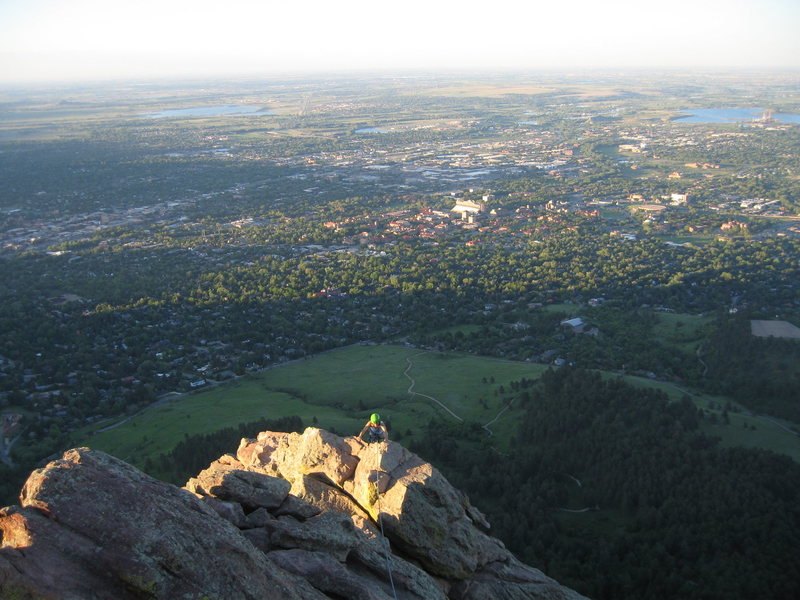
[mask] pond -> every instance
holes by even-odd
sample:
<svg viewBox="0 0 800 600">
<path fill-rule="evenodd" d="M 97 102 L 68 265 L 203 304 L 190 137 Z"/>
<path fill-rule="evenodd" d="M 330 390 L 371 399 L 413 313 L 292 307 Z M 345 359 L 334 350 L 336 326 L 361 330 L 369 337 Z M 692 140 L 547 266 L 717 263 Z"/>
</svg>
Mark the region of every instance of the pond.
<svg viewBox="0 0 800 600">
<path fill-rule="evenodd" d="M 760 119 L 765 114 L 765 109 L 757 108 L 714 108 L 712 109 L 693 109 L 680 111 L 686 116 L 675 119 L 674 122 L 679 123 L 727 123 L 748 122 Z M 772 113 L 772 120 L 783 123 L 800 123 L 800 115 L 785 113 Z"/>
</svg>

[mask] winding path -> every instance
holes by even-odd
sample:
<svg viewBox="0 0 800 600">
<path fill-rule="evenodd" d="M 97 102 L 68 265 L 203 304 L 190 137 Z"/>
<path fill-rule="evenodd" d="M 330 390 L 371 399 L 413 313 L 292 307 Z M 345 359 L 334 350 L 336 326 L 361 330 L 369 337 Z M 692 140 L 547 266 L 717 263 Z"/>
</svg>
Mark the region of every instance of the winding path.
<svg viewBox="0 0 800 600">
<path fill-rule="evenodd" d="M 702 343 L 697 346 L 696 352 L 696 356 L 698 360 L 703 367 L 702 377 L 707 376 L 708 370 L 708 366 L 702 358 L 701 351 L 702 347 Z"/>
<path fill-rule="evenodd" d="M 431 400 L 440 406 L 444 410 L 459 422 L 463 423 L 464 419 L 455 413 L 449 408 L 433 396 L 413 391 L 416 383 L 409 373 L 414 365 L 412 360 L 414 357 L 429 353 L 428 351 L 422 351 L 406 358 L 407 366 L 403 374 L 410 382 L 407 392 L 410 395 L 417 395 Z M 491 436 L 494 432 L 488 427 L 493 423 L 497 421 L 503 414 L 511 408 L 511 402 L 502 408 L 495 416 L 494 418 L 481 427 Z"/>
<path fill-rule="evenodd" d="M 506 411 L 510 409 L 513 402 L 512 398 L 511 401 L 502 408 L 493 419 L 482 426 L 482 428 L 488 432 L 490 436 L 493 435 L 493 431 L 488 426 L 497 421 Z"/>
<path fill-rule="evenodd" d="M 413 391 L 416 383 L 414 379 L 409 374 L 409 372 L 413 366 L 412 358 L 428 352 L 421 352 L 405 358 L 408 365 L 403 374 L 411 382 L 407 391 L 408 395 L 417 395 L 432 400 L 453 417 L 460 422 L 464 422 L 463 418 L 459 416 L 437 399 L 429 395 Z"/>
<path fill-rule="evenodd" d="M 597 511 L 601 510 L 598 503 L 593 507 L 587 507 L 580 509 L 557 508 L 560 512 L 576 513 L 583 513 Z M 582 483 L 579 479 L 568 473 L 563 474 L 570 479 L 580 488 L 582 488 Z"/>
<path fill-rule="evenodd" d="M 764 415 L 754 415 L 760 419 L 766 421 L 774 425 L 795 436 L 799 436 L 798 432 L 785 426 L 776 420 L 768 416 Z"/>
<path fill-rule="evenodd" d="M 581 509 L 575 509 L 559 508 L 559 510 L 563 512 L 574 513 L 583 513 L 595 511 L 600 511 L 599 504 L 594 507 L 588 507 Z"/>
</svg>

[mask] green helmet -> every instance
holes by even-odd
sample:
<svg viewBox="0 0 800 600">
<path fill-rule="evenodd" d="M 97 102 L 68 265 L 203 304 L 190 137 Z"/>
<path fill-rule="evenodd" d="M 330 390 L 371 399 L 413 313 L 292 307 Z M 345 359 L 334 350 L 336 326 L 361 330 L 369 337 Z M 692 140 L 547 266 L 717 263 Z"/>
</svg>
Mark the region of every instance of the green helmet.
<svg viewBox="0 0 800 600">
<path fill-rule="evenodd" d="M 380 415 L 376 413 L 373 413 L 370 417 L 370 419 L 371 423 L 376 424 L 378 424 L 380 421 Z"/>
</svg>

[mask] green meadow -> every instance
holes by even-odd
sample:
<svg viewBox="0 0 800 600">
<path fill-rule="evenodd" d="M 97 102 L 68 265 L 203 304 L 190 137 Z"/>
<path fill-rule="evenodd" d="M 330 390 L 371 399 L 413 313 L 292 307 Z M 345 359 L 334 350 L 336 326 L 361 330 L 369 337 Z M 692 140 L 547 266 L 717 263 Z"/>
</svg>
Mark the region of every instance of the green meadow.
<svg viewBox="0 0 800 600">
<path fill-rule="evenodd" d="M 389 424 L 391 437 L 406 443 L 431 421 L 457 422 L 456 418 L 429 397 L 434 398 L 467 423 L 490 424 L 496 446 L 507 450 L 507 441 L 514 432 L 519 409 L 506 406 L 505 400 L 512 396 L 509 383 L 516 380 L 538 378 L 547 366 L 457 353 L 428 352 L 402 346 L 358 345 L 274 367 L 217 387 L 163 401 L 111 429 L 100 431 L 107 423 L 76 432 L 73 443 L 103 450 L 141 467 L 147 458 L 167 452 L 187 436 L 208 433 L 244 422 L 298 415 L 306 426 L 314 425 L 346 435 L 357 434 L 371 412 L 379 412 Z M 759 417 L 730 412 L 730 424 L 704 422 L 702 428 L 707 433 L 721 438 L 722 444 L 764 448 L 787 454 L 800 462 L 800 441 L 798 437 Z M 662 389 L 672 400 L 679 400 L 685 393 L 671 384 L 635 377 L 624 377 L 632 385 Z M 723 406 L 727 399 L 695 396 L 691 397 L 698 407 L 708 410 L 710 400 Z M 721 410 L 709 410 L 720 416 Z"/>
<path fill-rule="evenodd" d="M 433 397 L 466 422 L 490 423 L 505 407 L 503 399 L 510 396 L 509 382 L 523 378 L 535 379 L 545 370 L 544 366 L 468 355 L 432 353 L 401 346 L 353 346 L 266 370 L 211 389 L 173 398 L 150 408 L 112 429 L 101 431 L 108 423 L 78 430 L 72 443 L 102 450 L 139 466 L 149 457 L 169 451 L 187 436 L 208 433 L 244 422 L 299 415 L 307 426 L 314 425 L 346 435 L 358 433 L 371 412 L 379 412 L 390 425 L 392 437 L 407 440 L 432 420 L 457 421 L 430 398 L 409 393 L 411 382 L 405 373 L 414 379 L 413 392 Z M 513 406 L 490 425 L 500 444 L 513 433 L 515 410 Z"/>
<path fill-rule="evenodd" d="M 657 319 L 653 327 L 653 336 L 659 341 L 678 350 L 688 353 L 694 353 L 707 334 L 708 327 L 714 321 L 712 316 L 659 312 L 655 312 Z"/>
</svg>

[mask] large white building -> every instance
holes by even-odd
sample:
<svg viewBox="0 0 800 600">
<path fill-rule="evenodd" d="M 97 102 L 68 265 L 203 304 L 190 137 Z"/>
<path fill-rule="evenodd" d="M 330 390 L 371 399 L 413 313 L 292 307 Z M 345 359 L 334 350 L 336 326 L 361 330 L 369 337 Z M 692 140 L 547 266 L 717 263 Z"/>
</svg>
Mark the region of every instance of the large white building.
<svg viewBox="0 0 800 600">
<path fill-rule="evenodd" d="M 450 211 L 463 214 L 478 214 L 486 211 L 486 204 L 483 202 L 477 202 L 469 200 L 460 200 L 456 200 L 456 205 Z"/>
</svg>

